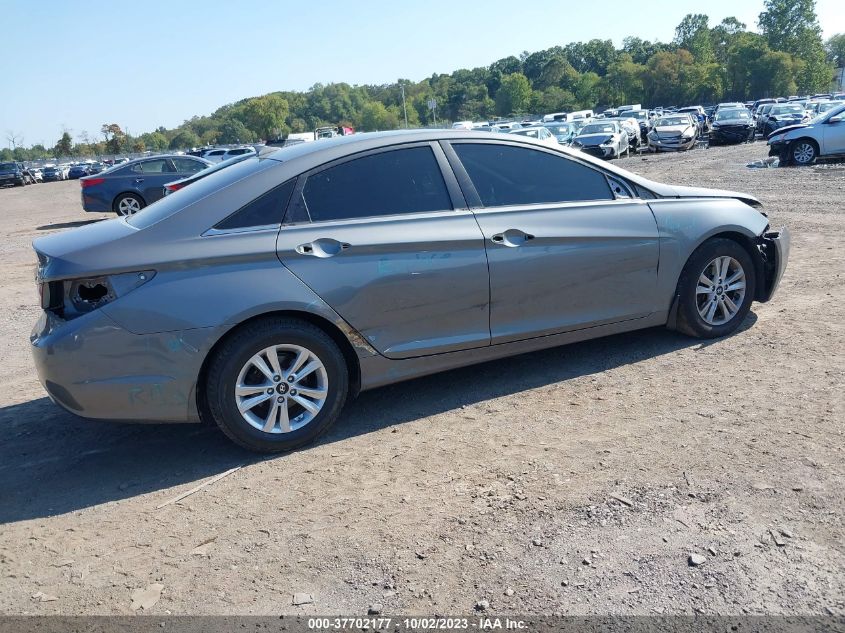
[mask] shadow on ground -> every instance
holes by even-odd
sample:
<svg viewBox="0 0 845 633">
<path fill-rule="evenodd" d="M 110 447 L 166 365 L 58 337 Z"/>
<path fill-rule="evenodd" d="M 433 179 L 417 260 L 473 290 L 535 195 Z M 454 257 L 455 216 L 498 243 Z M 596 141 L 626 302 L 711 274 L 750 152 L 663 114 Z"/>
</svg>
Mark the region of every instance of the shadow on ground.
<svg viewBox="0 0 845 633">
<path fill-rule="evenodd" d="M 47 399 L 43 398 L 0 409 L 0 524 L 60 514 L 200 480 L 239 465 L 285 456 L 263 457 L 248 453 L 231 444 L 215 427 L 195 425 L 136 425 L 84 420 L 67 413 Z M 367 392 L 348 406 L 333 429 L 319 441 L 323 444 L 335 442 L 482 401 L 599 372 L 687 348 L 710 344 L 659 328 L 613 336 L 463 368 Z M 751 312 L 742 328 L 750 327 L 757 317 Z"/>
<path fill-rule="evenodd" d="M 74 221 L 50 224 L 38 226 L 35 230 L 42 231 L 75 228 L 102 221 L 102 217 L 97 219 Z"/>
</svg>

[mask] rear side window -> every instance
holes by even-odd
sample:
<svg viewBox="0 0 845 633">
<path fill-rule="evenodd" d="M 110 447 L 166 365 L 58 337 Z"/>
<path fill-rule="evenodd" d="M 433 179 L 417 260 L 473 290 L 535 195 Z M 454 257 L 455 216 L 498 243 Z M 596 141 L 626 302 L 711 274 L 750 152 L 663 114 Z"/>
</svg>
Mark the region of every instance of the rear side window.
<svg viewBox="0 0 845 633">
<path fill-rule="evenodd" d="M 204 169 L 208 166 L 205 163 L 187 158 L 172 158 L 173 162 L 178 173 L 195 173 Z"/>
<path fill-rule="evenodd" d="M 474 144 L 454 143 L 453 147 L 464 166 L 485 207 L 563 202 L 606 200 L 614 199 L 603 173 L 568 158 L 528 148 L 493 144 Z"/>
<path fill-rule="evenodd" d="M 220 230 L 228 230 L 281 224 L 282 219 L 296 181 L 294 178 L 260 196 L 217 224 L 214 228 Z"/>
<path fill-rule="evenodd" d="M 309 176 L 303 189 L 302 196 L 312 222 L 446 210 L 453 209 L 437 160 L 429 146 L 387 151 L 359 158 L 331 167 Z"/>
</svg>

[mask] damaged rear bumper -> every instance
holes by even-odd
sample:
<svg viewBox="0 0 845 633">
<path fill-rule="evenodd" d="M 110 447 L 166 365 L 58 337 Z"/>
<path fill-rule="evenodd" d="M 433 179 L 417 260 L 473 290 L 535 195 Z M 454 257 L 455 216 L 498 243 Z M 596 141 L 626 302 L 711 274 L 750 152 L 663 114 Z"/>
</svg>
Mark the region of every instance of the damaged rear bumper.
<svg viewBox="0 0 845 633">
<path fill-rule="evenodd" d="M 765 282 L 757 292 L 757 301 L 765 302 L 771 299 L 778 287 L 787 266 L 790 248 L 791 237 L 789 231 L 785 226 L 778 231 L 769 231 L 758 237 L 758 247 L 761 254 L 762 264 L 762 276 Z"/>
</svg>

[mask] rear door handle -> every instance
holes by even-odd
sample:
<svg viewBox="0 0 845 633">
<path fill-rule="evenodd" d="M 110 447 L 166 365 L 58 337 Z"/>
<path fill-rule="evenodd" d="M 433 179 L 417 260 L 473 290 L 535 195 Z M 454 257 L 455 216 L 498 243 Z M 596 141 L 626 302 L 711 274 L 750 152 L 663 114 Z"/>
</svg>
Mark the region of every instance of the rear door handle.
<svg viewBox="0 0 845 633">
<path fill-rule="evenodd" d="M 133 181 L 136 183 L 142 183 L 144 180 L 144 178 L 137 178 Z"/>
<path fill-rule="evenodd" d="M 308 255 L 320 258 L 325 258 L 332 257 L 349 248 L 351 244 L 337 241 L 331 238 L 319 238 L 314 241 L 298 245 L 295 249 L 297 253 L 304 255 Z"/>
<path fill-rule="evenodd" d="M 534 239 L 534 235 L 526 233 L 518 229 L 509 229 L 505 231 L 494 235 L 490 238 L 492 242 L 510 247 L 517 247 L 529 240 Z"/>
</svg>

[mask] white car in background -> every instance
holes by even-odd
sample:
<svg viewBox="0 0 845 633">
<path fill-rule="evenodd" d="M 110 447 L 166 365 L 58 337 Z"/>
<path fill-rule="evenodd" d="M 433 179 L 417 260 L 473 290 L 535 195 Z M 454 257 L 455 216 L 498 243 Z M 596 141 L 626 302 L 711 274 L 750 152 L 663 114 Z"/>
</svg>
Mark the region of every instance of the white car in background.
<svg viewBox="0 0 845 633">
<path fill-rule="evenodd" d="M 819 157 L 845 156 L 845 104 L 838 107 L 830 109 L 808 122 L 784 127 L 773 132 L 768 136 L 769 156 L 778 156 L 782 165 L 793 164 L 801 166 L 812 164 Z"/>
<path fill-rule="evenodd" d="M 699 130 L 698 123 L 693 121 L 692 115 L 685 113 L 666 113 L 655 121 L 651 131 L 647 134 L 648 148 L 651 152 L 668 151 L 683 151 L 692 149 L 695 145 Z"/>
<path fill-rule="evenodd" d="M 512 129 L 509 133 L 534 139 L 551 146 L 558 147 L 560 144 L 554 134 L 549 130 L 542 126 L 532 126 L 518 129 Z"/>
<path fill-rule="evenodd" d="M 586 123 L 572 141 L 571 147 L 599 158 L 609 159 L 618 158 L 629 152 L 628 135 L 617 120 L 599 119 Z"/>
<path fill-rule="evenodd" d="M 204 152 L 201 157 L 213 163 L 218 163 L 228 159 L 247 154 L 255 154 L 256 152 L 253 147 L 239 147 L 237 148 L 217 148 Z"/>
</svg>

